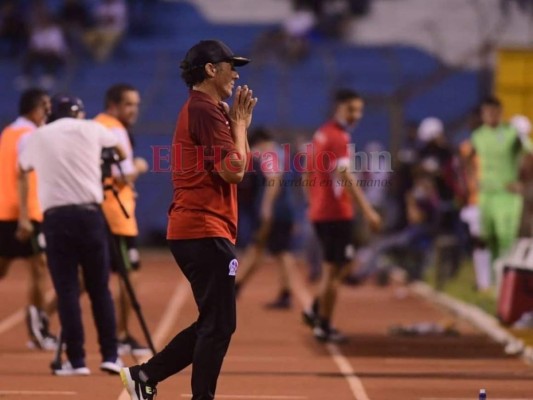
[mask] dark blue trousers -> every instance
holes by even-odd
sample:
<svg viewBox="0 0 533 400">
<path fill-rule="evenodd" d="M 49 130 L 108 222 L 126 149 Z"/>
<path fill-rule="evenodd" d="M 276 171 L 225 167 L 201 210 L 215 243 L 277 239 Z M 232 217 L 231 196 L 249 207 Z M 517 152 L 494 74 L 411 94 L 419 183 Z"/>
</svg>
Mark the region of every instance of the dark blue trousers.
<svg viewBox="0 0 533 400">
<path fill-rule="evenodd" d="M 53 208 L 47 211 L 44 216 L 43 231 L 45 235 L 48 264 L 58 300 L 58 311 L 61 324 L 62 339 L 66 346 L 67 357 L 74 367 L 85 366 L 84 335 L 81 311 L 79 300 L 80 290 L 78 275 L 80 265 L 86 290 L 91 300 L 92 312 L 98 333 L 98 340 L 103 361 L 116 361 L 117 355 L 116 322 L 113 301 L 108 285 L 109 277 L 109 261 L 107 232 L 105 219 L 99 206 L 94 204 L 75 206 L 68 206 Z"/>
</svg>

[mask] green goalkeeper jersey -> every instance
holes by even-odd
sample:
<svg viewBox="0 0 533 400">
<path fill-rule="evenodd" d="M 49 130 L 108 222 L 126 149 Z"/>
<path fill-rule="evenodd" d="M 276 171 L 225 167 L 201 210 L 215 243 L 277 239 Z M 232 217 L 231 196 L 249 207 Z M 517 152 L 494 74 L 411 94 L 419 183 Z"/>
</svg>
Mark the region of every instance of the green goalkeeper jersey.
<svg viewBox="0 0 533 400">
<path fill-rule="evenodd" d="M 472 143 L 478 157 L 480 170 L 479 181 L 479 186 L 480 192 L 499 192 L 506 191 L 506 187 L 509 183 L 516 182 L 519 177 L 519 163 L 522 145 L 515 129 L 507 124 L 501 124 L 495 128 L 485 125 L 482 126 L 473 132 L 472 137 Z"/>
</svg>

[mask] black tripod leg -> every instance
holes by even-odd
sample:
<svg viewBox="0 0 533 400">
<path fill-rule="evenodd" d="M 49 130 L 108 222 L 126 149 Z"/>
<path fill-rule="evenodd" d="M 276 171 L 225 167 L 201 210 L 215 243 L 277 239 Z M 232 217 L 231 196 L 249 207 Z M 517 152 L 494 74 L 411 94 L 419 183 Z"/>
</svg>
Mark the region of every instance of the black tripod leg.
<svg viewBox="0 0 533 400">
<path fill-rule="evenodd" d="M 62 350 L 63 346 L 62 337 L 62 333 L 60 330 L 58 337 L 56 350 L 54 354 L 54 358 L 50 364 L 50 369 L 51 367 L 52 372 L 56 370 L 61 369 L 62 365 Z"/>
<path fill-rule="evenodd" d="M 117 269 L 120 276 L 123 282 L 131 302 L 133 308 L 138 318 L 140 325 L 149 347 L 154 356 L 156 353 L 155 347 L 154 345 L 149 331 L 142 313 L 140 305 L 138 301 L 135 293 L 130 281 L 128 275 L 124 261 L 117 243 L 114 239 L 111 234 L 110 239 L 112 242 L 112 249 L 115 253 L 116 257 L 114 257 L 118 262 Z"/>
</svg>

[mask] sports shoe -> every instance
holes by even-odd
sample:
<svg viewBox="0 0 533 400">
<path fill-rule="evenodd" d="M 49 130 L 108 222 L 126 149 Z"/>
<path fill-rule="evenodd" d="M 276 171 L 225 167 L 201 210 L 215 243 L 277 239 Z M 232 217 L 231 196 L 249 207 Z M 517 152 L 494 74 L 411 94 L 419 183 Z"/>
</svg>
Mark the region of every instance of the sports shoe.
<svg viewBox="0 0 533 400">
<path fill-rule="evenodd" d="M 132 355 L 137 357 L 146 356 L 152 355 L 152 351 L 147 347 L 140 345 L 136 339 L 129 335 L 125 339 L 119 340 L 118 345 L 118 354 L 122 356 L 125 355 Z"/>
<path fill-rule="evenodd" d="M 302 312 L 303 322 L 311 328 L 313 329 L 317 323 L 319 323 L 320 318 L 319 317 L 319 302 L 317 298 L 315 298 L 311 306 L 311 310 L 306 310 Z"/>
<path fill-rule="evenodd" d="M 35 306 L 31 305 L 27 309 L 26 318 L 26 322 L 29 335 L 31 339 L 27 346 L 30 348 L 36 348 L 44 350 L 53 351 L 57 349 L 58 342 L 56 337 L 49 332 L 49 320 L 47 315 L 42 310 L 38 310 Z"/>
<path fill-rule="evenodd" d="M 120 374 L 121 370 L 124 366 L 123 361 L 119 358 L 118 358 L 114 361 L 106 361 L 102 362 L 100 366 L 100 370 L 107 372 L 111 374 Z"/>
<path fill-rule="evenodd" d="M 26 314 L 26 323 L 28 331 L 30 338 L 38 343 L 42 339 L 41 326 L 41 322 L 38 309 L 35 306 L 31 305 L 27 307 Z"/>
<path fill-rule="evenodd" d="M 273 301 L 265 305 L 265 308 L 270 309 L 287 309 L 291 308 L 291 293 L 287 291 L 282 291 L 277 298 Z"/>
<path fill-rule="evenodd" d="M 303 311 L 302 314 L 302 318 L 303 322 L 311 328 L 314 328 L 318 317 L 313 311 Z"/>
<path fill-rule="evenodd" d="M 56 351 L 57 349 L 58 343 L 58 339 L 54 336 L 47 336 L 43 338 L 43 339 L 40 343 L 36 340 L 34 339 L 30 339 L 27 343 L 27 347 L 32 350 L 35 349 L 49 351 Z"/>
<path fill-rule="evenodd" d="M 91 371 L 86 367 L 80 367 L 74 368 L 71 364 L 71 363 L 67 361 L 67 362 L 63 363 L 61 367 L 61 368 L 53 370 L 53 374 L 57 376 L 87 376 L 91 374 Z"/>
<path fill-rule="evenodd" d="M 313 333 L 316 339 L 322 342 L 335 343 L 344 343 L 348 340 L 347 336 L 342 333 L 335 328 L 322 325 L 318 324 L 313 328 Z"/>
<path fill-rule="evenodd" d="M 123 384 L 130 396 L 132 400 L 152 400 L 156 398 L 157 392 L 156 386 L 147 383 L 141 380 L 133 370 L 132 372 L 132 368 L 122 368 L 120 372 L 120 376 Z"/>
</svg>

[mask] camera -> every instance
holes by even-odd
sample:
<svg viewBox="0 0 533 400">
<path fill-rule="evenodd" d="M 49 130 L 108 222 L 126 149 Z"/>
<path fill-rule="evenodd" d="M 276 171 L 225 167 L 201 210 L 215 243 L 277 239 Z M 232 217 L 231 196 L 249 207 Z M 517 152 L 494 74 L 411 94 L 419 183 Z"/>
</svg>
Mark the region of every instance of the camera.
<svg viewBox="0 0 533 400">
<path fill-rule="evenodd" d="M 119 165 L 120 159 L 119 155 L 114 148 L 103 148 L 101 154 L 101 160 L 102 180 L 112 177 L 112 165 Z"/>
<path fill-rule="evenodd" d="M 101 165 L 102 181 L 104 192 L 104 198 L 107 191 L 111 191 L 118 203 L 123 213 L 126 218 L 130 218 L 129 214 L 125 208 L 119 197 L 118 191 L 114 184 L 113 180 L 109 179 L 113 177 L 112 170 L 112 166 L 115 165 L 118 169 L 121 177 L 125 182 L 125 177 L 120 164 L 121 159 L 115 148 L 103 148 L 101 154 Z"/>
</svg>

